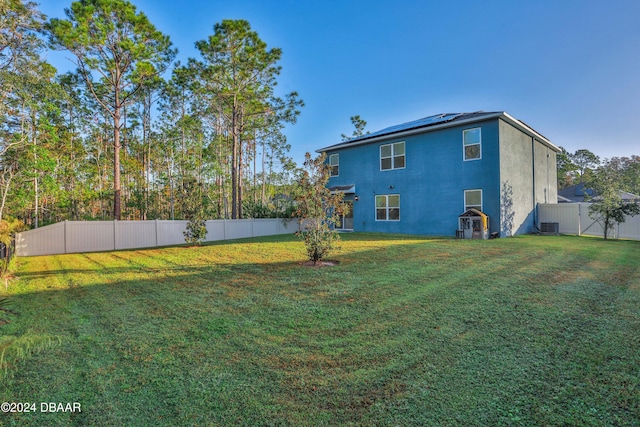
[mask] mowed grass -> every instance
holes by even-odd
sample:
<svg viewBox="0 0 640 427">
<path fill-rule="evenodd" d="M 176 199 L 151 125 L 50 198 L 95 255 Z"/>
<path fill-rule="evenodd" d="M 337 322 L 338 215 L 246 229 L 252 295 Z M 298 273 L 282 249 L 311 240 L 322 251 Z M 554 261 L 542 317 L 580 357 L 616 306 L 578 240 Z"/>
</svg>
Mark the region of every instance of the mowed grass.
<svg viewBox="0 0 640 427">
<path fill-rule="evenodd" d="M 0 333 L 13 336 L 48 335 L 61 338 L 60 344 L 21 360 L 7 361 L 7 374 L 0 381 L 0 402 L 37 402 L 77 402 L 81 403 L 82 413 L 0 413 L 1 425 L 116 425 L 120 426 L 237 425 L 360 425 L 523 426 L 527 425 L 636 426 L 640 424 L 640 242 L 599 240 L 590 238 L 526 236 L 485 242 L 357 233 L 344 235 L 340 251 L 330 258 L 340 262 L 334 267 L 304 268 L 304 247 L 293 235 L 229 242 L 202 246 L 26 258 L 19 259 L 18 280 L 0 295 L 9 297 L 16 314 Z"/>
</svg>

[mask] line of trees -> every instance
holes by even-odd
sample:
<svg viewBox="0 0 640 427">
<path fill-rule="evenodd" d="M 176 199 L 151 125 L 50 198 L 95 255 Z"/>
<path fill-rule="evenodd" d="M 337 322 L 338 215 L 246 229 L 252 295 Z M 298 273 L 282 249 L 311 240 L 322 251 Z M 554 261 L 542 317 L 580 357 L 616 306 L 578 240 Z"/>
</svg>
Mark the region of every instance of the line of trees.
<svg viewBox="0 0 640 427">
<path fill-rule="evenodd" d="M 303 103 L 296 92 L 280 96 L 275 92 L 282 50 L 268 47 L 246 20 L 224 20 L 214 25 L 212 35 L 196 43 L 200 58 L 189 58 L 185 64 L 174 63 L 177 53 L 168 36 L 156 29 L 146 16 L 127 0 L 83 0 L 73 2 L 66 11 L 66 19 L 47 19 L 32 1 L 0 0 L 0 197 L 0 217 L 15 217 L 33 227 L 66 219 L 181 219 L 193 215 L 194 205 L 208 218 L 238 218 L 282 214 L 293 210 L 287 192 L 292 184 L 295 169 L 283 131 L 284 125 L 295 123 Z M 61 74 L 43 59 L 51 49 L 63 50 L 75 65 L 75 71 Z"/>
<path fill-rule="evenodd" d="M 617 191 L 625 191 L 636 195 L 640 195 L 640 156 L 636 155 L 632 155 L 629 157 L 613 157 L 609 159 L 602 159 L 597 155 L 586 149 L 580 149 L 572 153 L 561 147 L 562 152 L 557 155 L 558 179 L 558 189 L 562 189 L 575 184 L 585 184 L 589 185 L 596 181 L 598 172 L 602 173 L 607 172 L 615 171 L 616 180 L 614 184 Z"/>
</svg>

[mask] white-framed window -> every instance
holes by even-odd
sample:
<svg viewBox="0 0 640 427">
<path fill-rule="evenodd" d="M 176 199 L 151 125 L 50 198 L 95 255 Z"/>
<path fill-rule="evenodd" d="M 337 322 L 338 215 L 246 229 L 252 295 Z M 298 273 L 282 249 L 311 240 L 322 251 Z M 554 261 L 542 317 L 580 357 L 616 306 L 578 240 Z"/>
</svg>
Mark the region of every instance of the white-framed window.
<svg viewBox="0 0 640 427">
<path fill-rule="evenodd" d="M 400 221 L 400 195 L 375 195 L 376 213 L 376 221 Z"/>
<path fill-rule="evenodd" d="M 482 203 L 482 189 L 475 189 L 471 190 L 464 190 L 464 210 L 465 212 L 469 209 L 473 208 L 482 211 L 483 206 Z"/>
<path fill-rule="evenodd" d="M 338 176 L 339 174 L 339 154 L 330 154 L 329 157 L 330 175 L 331 177 Z"/>
<path fill-rule="evenodd" d="M 463 130 L 463 140 L 464 160 L 476 160 L 481 159 L 482 146 L 481 139 L 481 128 L 475 128 Z"/>
<path fill-rule="evenodd" d="M 397 142 L 397 143 L 381 145 L 380 148 L 380 169 L 385 170 L 400 169 L 405 168 L 405 142 Z"/>
</svg>

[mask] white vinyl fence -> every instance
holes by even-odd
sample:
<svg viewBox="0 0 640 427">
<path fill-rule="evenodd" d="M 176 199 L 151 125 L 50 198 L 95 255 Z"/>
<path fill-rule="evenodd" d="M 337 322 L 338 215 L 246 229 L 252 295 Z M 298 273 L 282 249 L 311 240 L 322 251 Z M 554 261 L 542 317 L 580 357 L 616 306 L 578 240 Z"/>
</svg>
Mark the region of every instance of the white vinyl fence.
<svg viewBox="0 0 640 427">
<path fill-rule="evenodd" d="M 601 221 L 594 220 L 589 214 L 589 209 L 590 203 L 560 203 L 556 204 L 539 204 L 538 209 L 539 223 L 558 223 L 560 234 L 588 235 L 595 236 L 604 236 L 604 231 Z M 627 216 L 624 223 L 618 224 L 608 233 L 608 237 L 640 240 L 640 216 L 631 217 Z"/>
<path fill-rule="evenodd" d="M 183 232 L 186 228 L 187 221 L 153 220 L 149 221 L 67 221 L 16 234 L 16 256 L 28 256 L 103 251 L 165 246 L 185 243 Z M 247 219 L 243 220 L 206 220 L 207 234 L 205 241 L 214 241 L 293 233 L 298 230 L 297 219 Z"/>
</svg>

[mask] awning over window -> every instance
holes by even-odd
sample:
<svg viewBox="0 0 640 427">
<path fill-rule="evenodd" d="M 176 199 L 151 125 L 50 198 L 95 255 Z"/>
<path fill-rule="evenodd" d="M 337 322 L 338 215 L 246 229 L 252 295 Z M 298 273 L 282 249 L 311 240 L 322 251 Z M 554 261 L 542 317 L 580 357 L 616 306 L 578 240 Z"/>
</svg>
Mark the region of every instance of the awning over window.
<svg viewBox="0 0 640 427">
<path fill-rule="evenodd" d="M 348 185 L 336 186 L 328 187 L 332 194 L 333 193 L 354 194 L 355 194 L 356 190 L 355 188 L 355 184 L 351 184 L 353 185 Z"/>
</svg>

